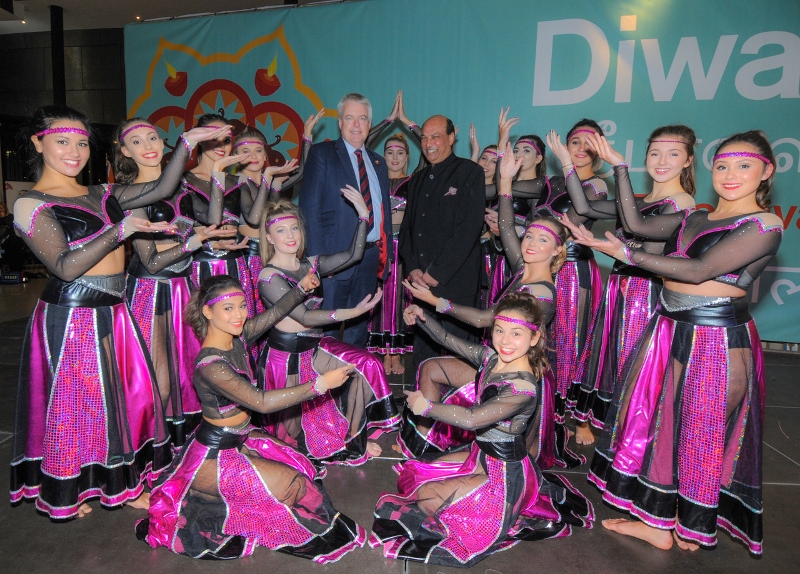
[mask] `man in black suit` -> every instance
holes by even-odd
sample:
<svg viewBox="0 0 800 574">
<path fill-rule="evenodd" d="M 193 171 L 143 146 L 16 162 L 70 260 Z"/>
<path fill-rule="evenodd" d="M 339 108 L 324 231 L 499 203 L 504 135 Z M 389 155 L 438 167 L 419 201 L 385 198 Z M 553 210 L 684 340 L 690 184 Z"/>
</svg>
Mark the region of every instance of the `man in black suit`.
<svg viewBox="0 0 800 574">
<path fill-rule="evenodd" d="M 485 190 L 483 170 L 475 162 L 454 156 L 455 127 L 450 119 L 440 115 L 429 118 L 423 125 L 421 140 L 422 151 L 430 165 L 413 176 L 408 185 L 408 203 L 399 236 L 399 251 L 412 282 L 430 288 L 433 294 L 455 303 L 477 307 L 479 294 L 481 259 L 480 236 L 484 220 Z M 440 354 L 440 349 L 421 330 L 416 329 L 413 355 L 415 368 L 424 360 Z M 443 325 L 448 332 L 463 337 L 471 337 L 475 334 L 461 323 L 443 317 Z"/>
<path fill-rule="evenodd" d="M 332 276 L 322 278 L 324 299 L 322 309 L 353 308 L 366 296 L 376 293 L 379 261 L 387 258 L 386 237 L 391 237 L 391 226 L 388 172 L 384 158 L 364 146 L 371 126 L 372 108 L 368 99 L 362 95 L 351 93 L 343 97 L 337 106 L 341 137 L 334 141 L 322 142 L 311 147 L 305 165 L 299 205 L 306 221 L 306 245 L 308 255 L 331 254 L 347 250 L 352 242 L 358 222 L 357 211 L 341 196 L 341 189 L 348 184 L 361 191 L 370 210 L 366 250 L 360 262 Z M 360 347 L 367 347 L 369 313 L 345 324 L 343 341 Z M 336 336 L 339 330 L 337 325 L 325 334 Z M 384 276 L 389 268 L 388 263 L 384 268 Z"/>
</svg>

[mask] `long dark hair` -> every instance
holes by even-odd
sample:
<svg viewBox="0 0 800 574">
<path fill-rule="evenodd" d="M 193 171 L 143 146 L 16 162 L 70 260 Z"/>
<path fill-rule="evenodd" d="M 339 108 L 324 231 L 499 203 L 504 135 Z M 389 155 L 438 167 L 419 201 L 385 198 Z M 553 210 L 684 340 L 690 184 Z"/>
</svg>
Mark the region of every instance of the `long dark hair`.
<svg viewBox="0 0 800 574">
<path fill-rule="evenodd" d="M 535 173 L 538 178 L 546 175 L 546 146 L 540 137 L 534 134 L 527 134 L 529 135 L 524 135 L 518 138 L 516 144 L 523 140 L 528 140 L 533 141 L 538 149 L 538 154 L 543 158 L 536 166 Z"/>
<path fill-rule="evenodd" d="M 596 131 L 600 136 L 604 135 L 603 131 L 599 124 L 595 121 L 587 118 L 583 118 L 574 124 L 570 129 L 567 134 L 565 140 L 569 140 L 571 136 L 578 128 L 583 127 L 587 127 L 591 128 Z"/>
<path fill-rule="evenodd" d="M 118 124 L 113 136 L 113 166 L 115 180 L 119 183 L 126 184 L 132 183 L 138 175 L 139 171 L 138 164 L 131 158 L 124 155 L 121 150 L 124 144 L 122 140 L 122 134 L 127 127 L 136 124 L 145 124 L 152 125 L 149 120 L 139 117 L 129 118 Z"/>
<path fill-rule="evenodd" d="M 648 141 L 647 152 L 649 152 L 649 148 L 653 141 L 668 136 L 674 136 L 682 141 L 685 147 L 688 157 L 692 160 L 690 164 L 682 170 L 680 177 L 680 183 L 685 192 L 692 196 L 696 193 L 695 179 L 694 148 L 696 144 L 696 137 L 695 133 L 690 127 L 679 124 L 658 127 L 649 136 Z"/>
<path fill-rule="evenodd" d="M 521 314 L 525 321 L 536 325 L 540 336 L 537 343 L 528 350 L 527 357 L 534 375 L 537 379 L 541 379 L 549 367 L 549 364 L 546 357 L 547 341 L 544 318 L 539 302 L 535 297 L 527 293 L 511 293 L 501 299 L 496 308 L 495 315 L 502 315 L 509 310 Z"/>
<path fill-rule="evenodd" d="M 714 155 L 719 155 L 725 147 L 738 143 L 746 143 L 756 148 L 759 154 L 767 158 L 771 163 L 773 167 L 772 173 L 768 179 L 762 181 L 756 191 L 756 201 L 759 207 L 767 211 L 771 204 L 771 187 L 774 180 L 776 162 L 772 148 L 764 132 L 755 130 L 745 132 L 738 133 L 731 136 L 718 145 Z"/>
<path fill-rule="evenodd" d="M 37 151 L 31 139 L 36 134 L 50 128 L 53 123 L 60 120 L 74 121 L 82 123 L 89 134 L 90 145 L 94 140 L 94 130 L 87 117 L 79 111 L 64 105 L 53 105 L 40 107 L 31 117 L 28 123 L 19 134 L 20 146 L 29 169 L 36 182 L 42 177 L 44 166 L 44 161 L 41 153 Z M 41 142 L 43 135 L 38 138 Z"/>
<path fill-rule="evenodd" d="M 199 288 L 195 289 L 192 293 L 185 312 L 185 321 L 192 329 L 197 337 L 202 340 L 206 338 L 208 331 L 208 320 L 203 314 L 202 309 L 209 301 L 225 291 L 235 289 L 242 290 L 242 286 L 238 280 L 228 275 L 218 275 L 207 278 L 203 281 Z"/>
</svg>

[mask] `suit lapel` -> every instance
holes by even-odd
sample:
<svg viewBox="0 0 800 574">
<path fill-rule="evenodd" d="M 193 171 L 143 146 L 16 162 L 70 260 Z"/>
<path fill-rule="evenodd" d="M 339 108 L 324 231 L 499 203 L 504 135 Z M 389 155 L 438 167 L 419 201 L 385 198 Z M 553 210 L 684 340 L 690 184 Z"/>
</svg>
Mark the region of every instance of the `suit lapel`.
<svg viewBox="0 0 800 574">
<path fill-rule="evenodd" d="M 340 160 L 348 183 L 355 188 L 359 190 L 359 184 L 355 175 L 351 160 L 347 151 L 347 147 L 341 137 L 336 140 L 335 147 L 338 156 Z"/>
</svg>

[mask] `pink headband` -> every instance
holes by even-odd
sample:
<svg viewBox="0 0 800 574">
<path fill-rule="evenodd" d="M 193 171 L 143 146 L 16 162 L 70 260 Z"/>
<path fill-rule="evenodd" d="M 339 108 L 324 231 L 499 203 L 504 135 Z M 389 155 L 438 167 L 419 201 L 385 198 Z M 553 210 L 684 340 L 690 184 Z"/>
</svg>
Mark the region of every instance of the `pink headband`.
<svg viewBox="0 0 800 574">
<path fill-rule="evenodd" d="M 393 148 L 398 148 L 402 149 L 408 153 L 405 147 L 401 145 L 389 145 L 391 146 L 386 146 L 385 149 L 386 150 Z"/>
<path fill-rule="evenodd" d="M 578 133 L 589 133 L 597 135 L 601 135 L 596 131 L 591 129 L 578 129 L 572 132 L 571 131 L 570 137 L 575 134 Z"/>
<path fill-rule="evenodd" d="M 140 123 L 134 125 L 123 131 L 120 137 L 120 141 L 123 140 L 126 135 L 132 131 L 141 128 L 149 128 L 156 132 L 156 128 L 153 125 L 144 123 Z"/>
<path fill-rule="evenodd" d="M 266 228 L 268 228 L 272 225 L 281 221 L 289 219 L 296 219 L 298 218 L 294 215 L 284 215 L 286 216 L 281 216 L 268 221 L 267 220 Z"/>
<path fill-rule="evenodd" d="M 84 129 L 79 128 L 65 127 L 61 127 L 57 128 L 49 128 L 39 132 L 35 134 L 35 137 L 41 137 L 52 134 L 74 133 L 88 137 L 90 135 L 88 131 Z"/>
<path fill-rule="evenodd" d="M 657 140 L 653 140 L 649 143 L 680 143 L 685 145 L 686 143 L 685 141 L 681 140 L 673 140 L 659 139 L 655 139 Z"/>
<path fill-rule="evenodd" d="M 547 232 L 552 235 L 558 245 L 561 245 L 562 243 L 561 239 L 558 237 L 557 233 L 553 231 L 553 230 L 546 226 L 535 223 L 533 223 L 527 227 L 530 228 L 534 228 L 546 231 Z"/>
<path fill-rule="evenodd" d="M 718 159 L 730 157 L 750 157 L 755 158 L 760 160 L 766 164 L 770 164 L 772 163 L 770 159 L 760 154 L 749 152 L 728 152 L 720 154 L 714 156 L 712 162 L 716 162 Z"/>
<path fill-rule="evenodd" d="M 526 139 L 522 139 L 517 141 L 517 145 L 521 144 L 522 143 L 526 143 L 535 149 L 538 155 L 543 155 L 540 149 L 536 144 L 536 143 L 531 140 Z"/>
<path fill-rule="evenodd" d="M 523 320 L 500 315 L 496 315 L 495 318 L 503 321 L 524 326 L 528 328 L 534 332 L 538 331 L 538 326 L 532 323 Z"/>
<path fill-rule="evenodd" d="M 234 297 L 238 296 L 245 297 L 245 294 L 241 291 L 233 291 L 213 298 L 206 303 L 206 306 L 211 306 L 218 302 Z"/>
<path fill-rule="evenodd" d="M 499 153 L 489 149 L 487 149 L 482 152 L 483 153 L 492 155 L 496 157 L 497 157 Z"/>
<path fill-rule="evenodd" d="M 258 144 L 263 146 L 266 147 L 265 143 L 259 140 L 247 140 L 239 142 L 238 141 L 235 145 L 235 149 L 243 145 L 252 144 Z"/>
</svg>

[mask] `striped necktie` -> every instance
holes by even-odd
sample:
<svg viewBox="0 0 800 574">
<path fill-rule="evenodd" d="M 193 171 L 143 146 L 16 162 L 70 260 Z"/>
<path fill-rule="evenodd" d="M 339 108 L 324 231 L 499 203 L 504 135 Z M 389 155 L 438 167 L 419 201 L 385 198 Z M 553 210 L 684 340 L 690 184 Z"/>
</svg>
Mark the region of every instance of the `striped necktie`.
<svg viewBox="0 0 800 574">
<path fill-rule="evenodd" d="M 368 231 L 372 230 L 374 226 L 374 216 L 368 176 L 367 174 L 366 167 L 362 154 L 362 150 L 359 149 L 354 152 L 356 154 L 359 179 L 360 191 L 366 204 L 368 211 Z"/>
</svg>

